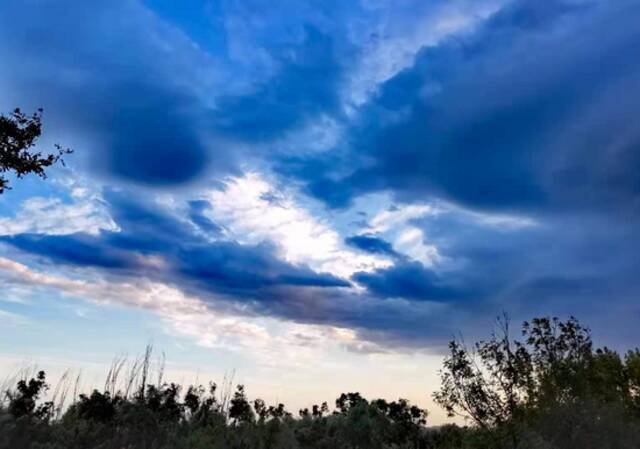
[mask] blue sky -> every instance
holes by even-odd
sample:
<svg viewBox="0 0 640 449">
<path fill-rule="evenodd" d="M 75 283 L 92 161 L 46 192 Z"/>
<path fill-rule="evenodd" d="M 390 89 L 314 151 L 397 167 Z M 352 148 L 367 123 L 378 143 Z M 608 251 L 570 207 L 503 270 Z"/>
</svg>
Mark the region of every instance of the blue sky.
<svg viewBox="0 0 640 449">
<path fill-rule="evenodd" d="M 470 338 L 486 334 L 495 316 L 506 310 L 516 321 L 538 315 L 574 315 L 591 326 L 598 339 L 614 347 L 630 347 L 638 337 L 640 278 L 640 130 L 637 120 L 640 97 L 640 4 L 625 0 L 499 0 L 221 1 L 117 0 L 106 2 L 12 0 L 3 2 L 0 18 L 0 110 L 44 108 L 43 151 L 58 142 L 76 151 L 45 180 L 25 177 L 0 197 L 0 275 L 4 286 L 0 306 L 0 353 L 9 368 L 27 358 L 57 366 L 102 366 L 114 353 L 139 351 L 149 339 L 166 350 L 175 375 L 219 374 L 233 368 L 257 393 L 303 406 L 343 390 L 358 389 L 380 396 L 405 396 L 426 404 L 445 341 L 460 331 Z"/>
</svg>

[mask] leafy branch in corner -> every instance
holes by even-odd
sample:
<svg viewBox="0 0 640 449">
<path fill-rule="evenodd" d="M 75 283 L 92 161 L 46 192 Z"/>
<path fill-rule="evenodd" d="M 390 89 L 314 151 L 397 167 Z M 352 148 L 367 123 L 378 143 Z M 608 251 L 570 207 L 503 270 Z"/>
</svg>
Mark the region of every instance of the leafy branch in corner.
<svg viewBox="0 0 640 449">
<path fill-rule="evenodd" d="M 45 169 L 59 162 L 64 165 L 63 156 L 72 153 L 71 149 L 55 144 L 56 153 L 44 155 L 40 152 L 31 151 L 42 132 L 42 109 L 38 109 L 35 113 L 28 115 L 17 108 L 8 115 L 0 115 L 0 174 L 0 194 L 9 188 L 9 182 L 4 173 L 13 172 L 19 178 L 32 173 L 46 179 Z"/>
</svg>

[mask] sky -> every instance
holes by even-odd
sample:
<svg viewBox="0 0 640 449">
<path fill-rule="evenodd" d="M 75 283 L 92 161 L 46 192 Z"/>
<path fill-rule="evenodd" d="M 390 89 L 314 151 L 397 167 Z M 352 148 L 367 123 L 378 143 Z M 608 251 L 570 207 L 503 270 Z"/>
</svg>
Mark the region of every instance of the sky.
<svg viewBox="0 0 640 449">
<path fill-rule="evenodd" d="M 114 355 L 139 353 L 149 341 L 167 354 L 167 373 L 182 382 L 234 374 L 252 396 L 287 403 L 292 410 L 336 397 L 341 391 L 359 391 L 370 397 L 407 398 L 430 409 L 432 424 L 446 419 L 428 397 L 438 386 L 437 372 L 449 339 L 461 333 L 468 341 L 488 335 L 495 317 L 505 312 L 516 322 L 536 316 L 575 316 L 591 328 L 598 342 L 616 348 L 633 348 L 640 337 L 640 124 L 640 3 L 636 0 L 278 0 L 113 0 L 105 3 L 68 0 L 4 0 L 0 6 L 0 111 L 44 109 L 44 131 L 37 148 L 45 152 L 57 143 L 75 150 L 43 180 L 33 176 L 11 181 L 13 189 L 0 196 L 0 376 L 31 362 L 55 373 L 70 368 L 84 371 L 88 388 L 99 382 Z"/>
</svg>

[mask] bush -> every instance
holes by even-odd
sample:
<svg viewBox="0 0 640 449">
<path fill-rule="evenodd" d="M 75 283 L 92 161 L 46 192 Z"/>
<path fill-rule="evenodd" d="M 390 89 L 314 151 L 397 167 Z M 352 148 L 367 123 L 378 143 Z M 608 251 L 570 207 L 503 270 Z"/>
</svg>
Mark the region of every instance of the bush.
<svg viewBox="0 0 640 449">
<path fill-rule="evenodd" d="M 486 341 L 478 342 L 472 352 L 458 341 L 450 342 L 451 354 L 444 360 L 441 388 L 434 397 L 449 413 L 467 415 L 475 425 L 464 427 L 450 425 L 434 428 L 427 428 L 427 412 L 402 399 L 390 402 L 382 399 L 368 400 L 356 392 L 343 393 L 336 400 L 333 412 L 326 402 L 300 411 L 295 418 L 282 404 L 268 405 L 260 399 L 250 401 L 242 384 L 232 391 L 228 382 L 220 393 L 216 384 L 190 386 L 183 390 L 179 385 L 162 383 L 160 374 L 156 386 L 148 383 L 150 347 L 142 359 L 135 361 L 122 389 L 115 388 L 124 361 L 117 361 L 109 372 L 104 390 L 81 395 L 60 416 L 53 411 L 63 408 L 43 399 L 49 388 L 44 372 L 18 382 L 15 389 L 5 394 L 7 400 L 0 408 L 0 449 L 351 449 L 628 449 L 640 447 L 640 351 L 628 351 L 624 357 L 606 348 L 594 350 L 589 331 L 573 319 L 563 322 L 543 317 L 524 324 L 521 341 L 510 339 L 508 323 L 503 320 L 499 329 Z"/>
</svg>

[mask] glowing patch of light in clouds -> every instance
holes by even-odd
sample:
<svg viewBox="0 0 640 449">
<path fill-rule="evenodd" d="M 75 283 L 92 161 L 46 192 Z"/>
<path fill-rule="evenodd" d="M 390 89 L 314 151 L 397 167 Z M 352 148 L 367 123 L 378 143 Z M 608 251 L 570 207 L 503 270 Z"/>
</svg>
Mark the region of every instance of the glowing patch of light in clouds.
<svg viewBox="0 0 640 449">
<path fill-rule="evenodd" d="M 347 279 L 354 273 L 360 271 L 370 271 L 378 268 L 391 266 L 392 262 L 386 258 L 356 252 L 347 248 L 341 236 L 324 221 L 313 216 L 306 210 L 298 205 L 289 193 L 278 191 L 257 173 L 248 173 L 241 177 L 228 179 L 223 189 L 210 191 L 206 197 L 213 206 L 209 218 L 222 225 L 232 233 L 232 237 L 240 242 L 255 243 L 265 240 L 273 241 L 281 251 L 281 257 L 291 263 L 308 265 L 317 272 L 325 272 Z"/>
</svg>

